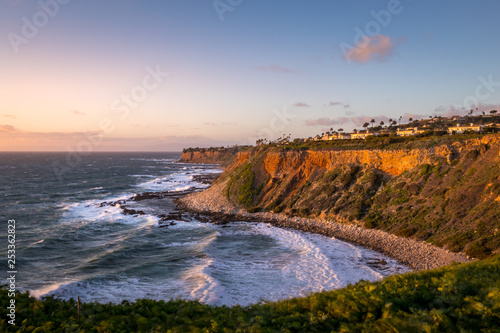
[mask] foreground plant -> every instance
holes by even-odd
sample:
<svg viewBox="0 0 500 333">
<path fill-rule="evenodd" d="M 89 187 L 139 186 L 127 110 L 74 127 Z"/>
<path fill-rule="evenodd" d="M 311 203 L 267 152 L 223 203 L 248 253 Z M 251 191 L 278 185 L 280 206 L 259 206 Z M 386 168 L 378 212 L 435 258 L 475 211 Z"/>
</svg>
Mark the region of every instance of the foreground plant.
<svg viewBox="0 0 500 333">
<path fill-rule="evenodd" d="M 5 306 L 0 311 L 0 327 L 7 332 L 222 332 L 438 332 L 499 332 L 500 314 L 500 254 L 486 260 L 448 266 L 433 270 L 388 277 L 380 282 L 360 282 L 342 289 L 314 294 L 308 297 L 255 305 L 247 307 L 214 307 L 196 302 L 176 300 L 168 301 L 139 300 L 135 302 L 125 301 L 118 305 L 110 304 L 87 303 L 81 304 L 79 321 L 77 305 L 74 300 L 65 301 L 47 297 L 39 301 L 25 293 L 16 295 L 18 326 L 8 325 Z M 7 289 L 0 289 L 1 304 L 7 304 L 9 299 Z"/>
</svg>

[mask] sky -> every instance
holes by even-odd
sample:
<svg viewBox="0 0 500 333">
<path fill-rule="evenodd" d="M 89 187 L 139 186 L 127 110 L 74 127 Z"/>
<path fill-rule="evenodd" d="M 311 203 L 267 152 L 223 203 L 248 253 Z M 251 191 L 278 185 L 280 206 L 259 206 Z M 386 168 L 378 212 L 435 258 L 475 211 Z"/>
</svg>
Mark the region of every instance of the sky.
<svg viewBox="0 0 500 333">
<path fill-rule="evenodd" d="M 283 0 L 148 1 L 128 0 L 0 0 L 0 151 L 179 151 L 185 147 L 202 147 L 253 144 L 260 138 L 275 139 L 285 134 L 297 138 L 311 137 L 330 129 L 349 131 L 374 118 L 377 123 L 401 117 L 414 119 L 467 113 L 471 109 L 478 113 L 500 108 L 500 19 L 500 2 L 496 0 L 473 1 L 453 0 L 434 1 L 414 0 L 327 1 Z"/>
</svg>

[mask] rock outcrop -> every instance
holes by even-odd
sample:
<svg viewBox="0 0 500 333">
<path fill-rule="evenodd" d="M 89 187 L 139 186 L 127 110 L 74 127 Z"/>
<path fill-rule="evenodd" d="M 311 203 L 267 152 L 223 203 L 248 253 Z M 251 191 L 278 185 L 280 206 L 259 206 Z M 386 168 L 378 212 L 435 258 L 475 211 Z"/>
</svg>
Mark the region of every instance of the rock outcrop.
<svg viewBox="0 0 500 333">
<path fill-rule="evenodd" d="M 233 162 L 241 148 L 239 147 L 229 148 L 225 148 L 222 147 L 218 148 L 192 148 L 184 149 L 182 153 L 181 158 L 178 162 L 191 163 L 219 164 L 226 166 Z"/>
</svg>

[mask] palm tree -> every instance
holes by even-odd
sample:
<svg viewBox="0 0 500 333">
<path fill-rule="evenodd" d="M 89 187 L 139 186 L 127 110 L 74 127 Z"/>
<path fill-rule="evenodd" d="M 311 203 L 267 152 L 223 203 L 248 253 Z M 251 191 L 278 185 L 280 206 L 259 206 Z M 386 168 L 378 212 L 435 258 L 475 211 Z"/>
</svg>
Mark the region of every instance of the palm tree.
<svg viewBox="0 0 500 333">
<path fill-rule="evenodd" d="M 369 125 L 368 121 L 367 123 L 366 121 L 362 126 L 365 128 L 367 128 Z"/>
<path fill-rule="evenodd" d="M 412 122 L 413 120 L 413 118 L 411 116 L 409 119 L 409 122 Z"/>
<path fill-rule="evenodd" d="M 370 123 L 372 124 L 372 130 L 373 128 L 373 124 L 375 123 L 375 119 L 371 119 Z"/>
<path fill-rule="evenodd" d="M 383 126 L 385 124 L 384 121 L 381 121 L 380 124 L 380 126 Z"/>
</svg>

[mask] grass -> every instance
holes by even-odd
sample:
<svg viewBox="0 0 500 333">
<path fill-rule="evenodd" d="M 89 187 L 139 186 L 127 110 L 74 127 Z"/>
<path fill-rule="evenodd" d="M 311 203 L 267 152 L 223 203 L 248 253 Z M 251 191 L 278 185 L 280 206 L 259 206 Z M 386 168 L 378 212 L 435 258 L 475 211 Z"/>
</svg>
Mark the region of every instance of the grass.
<svg viewBox="0 0 500 333">
<path fill-rule="evenodd" d="M 388 277 L 379 282 L 362 281 L 339 290 L 317 293 L 307 297 L 243 307 L 214 307 L 196 302 L 178 300 L 166 301 L 139 300 L 135 302 L 123 302 L 117 305 L 109 304 L 85 303 L 81 305 L 81 322 L 78 321 L 76 302 L 59 300 L 52 297 L 37 300 L 26 293 L 16 295 L 16 326 L 7 325 L 7 309 L 3 305 L 0 310 L 0 327 L 3 332 L 222 332 L 500 332 L 500 255 L 486 260 L 448 266 L 433 270 Z M 0 289 L 1 304 L 8 304 L 7 290 Z"/>
</svg>

